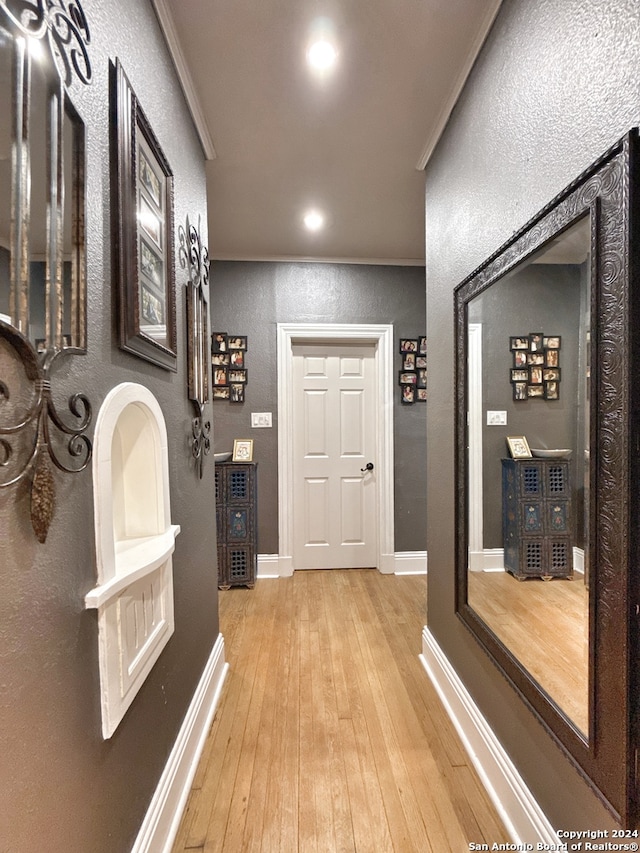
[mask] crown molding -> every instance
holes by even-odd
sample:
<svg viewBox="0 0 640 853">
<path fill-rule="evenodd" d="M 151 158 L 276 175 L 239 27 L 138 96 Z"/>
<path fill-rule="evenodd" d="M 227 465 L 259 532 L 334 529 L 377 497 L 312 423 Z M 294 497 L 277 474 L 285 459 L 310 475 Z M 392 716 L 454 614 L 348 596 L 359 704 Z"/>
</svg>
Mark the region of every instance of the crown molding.
<svg viewBox="0 0 640 853">
<path fill-rule="evenodd" d="M 217 156 L 205 117 L 192 79 L 184 55 L 175 27 L 174 21 L 166 0 L 151 0 L 170 54 L 204 153 L 206 160 L 214 160 Z"/>
<path fill-rule="evenodd" d="M 279 256 L 246 256 L 210 253 L 210 261 L 277 263 L 308 263 L 373 265 L 390 266 L 410 266 L 425 267 L 425 258 L 370 258 L 348 257 L 320 257 L 287 255 Z"/>
<path fill-rule="evenodd" d="M 465 61 L 436 120 L 433 131 L 430 135 L 424 147 L 415 168 L 420 171 L 424 170 L 448 122 L 450 116 L 468 79 L 474 64 L 499 11 L 502 0 L 495 0 L 490 6 L 484 18 L 468 53 Z"/>
</svg>

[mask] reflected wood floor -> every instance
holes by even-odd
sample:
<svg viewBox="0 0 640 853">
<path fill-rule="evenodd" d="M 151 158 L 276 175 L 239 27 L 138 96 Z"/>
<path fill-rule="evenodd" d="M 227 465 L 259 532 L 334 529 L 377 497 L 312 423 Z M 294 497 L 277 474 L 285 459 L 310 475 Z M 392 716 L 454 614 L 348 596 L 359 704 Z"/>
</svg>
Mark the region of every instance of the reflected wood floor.
<svg viewBox="0 0 640 853">
<path fill-rule="evenodd" d="M 238 588 L 220 593 L 220 617 L 230 671 L 203 753 L 173 851 L 301 853 L 347 851 L 366 853 L 440 853 L 469 851 L 469 842 L 500 843 L 510 841 L 418 659 L 426 610 L 426 577 L 382 575 L 374 570 L 297 571 L 292 578 L 258 581 L 254 590 Z"/>
<path fill-rule="evenodd" d="M 557 579 L 546 581 L 534 577 L 521 582 L 507 572 L 469 572 L 468 601 L 496 635 L 533 676 L 543 688 L 584 734 L 589 733 L 588 706 L 589 599 L 583 576 L 576 573 L 575 580 Z"/>
</svg>

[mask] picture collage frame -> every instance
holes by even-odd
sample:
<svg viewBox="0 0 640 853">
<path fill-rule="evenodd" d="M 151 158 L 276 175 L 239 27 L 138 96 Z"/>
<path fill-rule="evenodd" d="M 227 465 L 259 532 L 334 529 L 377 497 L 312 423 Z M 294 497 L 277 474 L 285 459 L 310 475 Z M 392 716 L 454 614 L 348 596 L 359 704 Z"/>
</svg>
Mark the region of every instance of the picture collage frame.
<svg viewBox="0 0 640 853">
<path fill-rule="evenodd" d="M 512 387 L 514 401 L 519 402 L 534 399 L 543 399 L 549 401 L 556 401 L 560 399 L 560 391 L 561 371 L 560 362 L 561 336 L 557 335 L 546 336 L 541 332 L 532 332 L 527 335 L 509 336 L 509 347 L 513 359 L 510 371 L 510 380 Z"/>
<path fill-rule="evenodd" d="M 417 402 L 427 402 L 427 337 L 423 335 L 416 338 L 400 338 L 399 345 L 399 351 L 401 358 L 401 365 L 398 376 L 398 383 L 400 387 L 400 400 L 403 405 L 411 405 Z"/>
<path fill-rule="evenodd" d="M 213 400 L 226 400 L 233 403 L 245 403 L 245 392 L 248 382 L 248 373 L 246 365 L 246 355 L 248 348 L 246 336 L 238 335 L 230 335 L 225 332 L 213 332 L 211 339 L 211 353 L 213 384 Z"/>
</svg>

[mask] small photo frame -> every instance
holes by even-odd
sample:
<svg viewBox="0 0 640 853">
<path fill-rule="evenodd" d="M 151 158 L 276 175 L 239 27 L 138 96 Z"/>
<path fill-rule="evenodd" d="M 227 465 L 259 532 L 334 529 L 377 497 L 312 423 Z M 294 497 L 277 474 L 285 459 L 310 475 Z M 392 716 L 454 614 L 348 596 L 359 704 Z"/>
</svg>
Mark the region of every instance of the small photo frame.
<svg viewBox="0 0 640 853">
<path fill-rule="evenodd" d="M 535 367 L 531 367 L 530 372 L 530 384 L 535 385 L 541 385 L 543 381 L 543 369 L 540 365 Z"/>
<path fill-rule="evenodd" d="M 544 398 L 545 395 L 544 390 L 545 390 L 543 385 L 537 385 L 529 384 L 527 388 L 527 398 Z"/>
<path fill-rule="evenodd" d="M 228 370 L 228 382 L 231 384 L 247 384 L 247 370 L 243 369 L 230 367 Z"/>
<path fill-rule="evenodd" d="M 227 368 L 221 367 L 217 367 L 213 369 L 213 386 L 226 386 L 228 383 L 228 373 Z"/>
<path fill-rule="evenodd" d="M 230 351 L 235 350 L 247 351 L 247 336 L 228 336 L 228 348 Z"/>
<path fill-rule="evenodd" d="M 543 335 L 540 331 L 540 333 L 530 333 L 529 338 L 529 348 L 531 352 L 539 352 L 543 350 Z"/>
<path fill-rule="evenodd" d="M 528 351 L 520 350 L 514 350 L 514 368 L 522 368 L 527 366 L 527 359 Z"/>
<path fill-rule="evenodd" d="M 560 381 L 561 375 L 561 368 L 556 368 L 544 367 L 543 370 L 543 381 L 548 382 L 552 381 L 556 382 Z"/>
<path fill-rule="evenodd" d="M 415 365 L 417 369 L 427 369 L 427 360 L 426 355 L 417 355 Z"/>
<path fill-rule="evenodd" d="M 528 337 L 523 337 L 510 337 L 510 351 L 516 351 L 529 350 L 529 341 Z"/>
<path fill-rule="evenodd" d="M 513 459 L 532 458 L 532 455 L 527 440 L 525 436 L 507 436 L 506 439 L 510 454 Z"/>
<path fill-rule="evenodd" d="M 230 366 L 233 368 L 244 368 L 245 366 L 244 358 L 245 354 L 245 350 L 239 350 L 233 349 L 228 353 Z"/>
<path fill-rule="evenodd" d="M 544 365 L 545 361 L 545 355 L 542 350 L 538 352 L 529 352 L 527 355 L 527 364 L 530 366 L 540 366 Z"/>
<path fill-rule="evenodd" d="M 411 385 L 415 386 L 417 383 L 417 379 L 418 377 L 416 371 L 399 371 L 399 384 L 404 385 Z"/>
<path fill-rule="evenodd" d="M 228 352 L 228 337 L 227 333 L 214 332 L 212 336 L 212 353 L 224 353 Z"/>
<path fill-rule="evenodd" d="M 212 392 L 213 400 L 217 399 L 230 400 L 230 389 L 228 385 L 220 386 L 213 386 Z"/>
<path fill-rule="evenodd" d="M 411 369 L 411 371 L 416 369 L 416 354 L 414 353 L 408 352 L 403 354 L 402 369 L 406 371 Z"/>
<path fill-rule="evenodd" d="M 516 381 L 512 383 L 513 385 L 513 401 L 523 401 L 527 399 L 527 393 L 528 381 Z"/>
<path fill-rule="evenodd" d="M 561 347 L 561 336 L 549 336 L 543 338 L 543 345 L 545 349 L 550 349 L 559 350 Z"/>
<path fill-rule="evenodd" d="M 525 368 L 511 368 L 511 382 L 528 382 L 529 378 L 529 372 L 528 368 L 524 367 Z"/>
<path fill-rule="evenodd" d="M 245 403 L 245 384 L 239 383 L 233 383 L 229 385 L 230 393 L 229 399 L 233 403 Z"/>
<path fill-rule="evenodd" d="M 253 453 L 253 439 L 235 439 L 234 441 L 232 459 L 233 462 L 248 462 L 252 461 Z"/>
<path fill-rule="evenodd" d="M 559 350 L 550 348 L 545 351 L 545 359 L 544 363 L 546 367 L 559 367 Z"/>
<path fill-rule="evenodd" d="M 427 398 L 427 391 L 426 387 L 423 388 L 419 387 L 416 390 L 416 402 L 426 402 Z"/>
<path fill-rule="evenodd" d="M 230 362 L 230 354 L 227 352 L 214 352 L 211 357 L 212 367 L 221 366 L 225 367 L 229 366 Z"/>
<path fill-rule="evenodd" d="M 417 388 L 422 389 L 426 389 L 427 385 L 427 369 L 421 369 L 417 371 Z"/>
<path fill-rule="evenodd" d="M 418 341 L 418 351 L 420 355 L 426 356 L 427 352 L 427 340 L 426 336 L 419 336 Z"/>
<path fill-rule="evenodd" d="M 549 381 L 544 383 L 544 395 L 545 399 L 550 400 L 559 400 L 559 386 L 558 381 Z"/>
<path fill-rule="evenodd" d="M 415 385 L 407 384 L 401 384 L 401 403 L 406 405 L 413 404 L 416 398 L 416 390 Z"/>
<path fill-rule="evenodd" d="M 401 354 L 406 353 L 414 353 L 418 352 L 418 339 L 407 339 L 401 338 L 399 344 L 399 351 Z M 426 347 L 425 350 L 426 353 Z"/>
</svg>

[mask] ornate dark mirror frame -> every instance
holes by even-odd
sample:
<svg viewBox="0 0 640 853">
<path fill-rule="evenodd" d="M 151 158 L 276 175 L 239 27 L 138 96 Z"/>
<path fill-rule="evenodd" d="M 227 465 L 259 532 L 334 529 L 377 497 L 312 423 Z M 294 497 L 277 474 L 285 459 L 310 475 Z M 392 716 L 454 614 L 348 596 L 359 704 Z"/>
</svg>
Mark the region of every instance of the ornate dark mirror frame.
<svg viewBox="0 0 640 853">
<path fill-rule="evenodd" d="M 188 382 L 188 395 L 194 406 L 196 414 L 192 422 L 192 453 L 195 460 L 200 478 L 202 478 L 204 457 L 210 453 L 210 443 L 211 421 L 204 418 L 204 407 L 209 401 L 209 374 L 210 351 L 208 323 L 209 269 L 210 264 L 207 247 L 202 244 L 199 229 L 190 223 L 187 216 L 186 227 L 180 225 L 178 231 L 180 266 L 188 271 L 189 278 L 185 290 L 186 296 Z"/>
<path fill-rule="evenodd" d="M 0 321 L 0 344 L 7 351 L 7 373 L 0 380 L 0 488 L 10 487 L 31 478 L 31 522 L 38 541 L 44 542 L 55 510 L 55 483 L 51 466 L 72 474 L 87 468 L 93 447 L 85 432 L 93 416 L 87 396 L 75 393 L 68 401 L 74 424 L 59 416 L 52 394 L 51 373 L 60 356 L 86 352 L 85 192 L 84 181 L 84 126 L 67 93 L 75 78 L 88 85 L 92 75 L 87 49 L 90 42 L 89 26 L 80 2 L 57 0 L 0 0 L 0 25 L 12 40 L 13 63 L 11 96 L 12 126 L 11 198 L 2 198 L 2 203 L 10 205 L 9 322 Z M 44 222 L 45 209 L 35 210 L 32 175 L 37 166 L 47 177 L 42 208 L 46 206 L 45 275 L 45 335 L 40 346 L 33 340 L 30 311 L 33 226 L 36 212 Z M 65 231 L 71 234 L 71 289 L 65 300 L 64 260 L 65 209 L 72 218 Z M 38 144 L 36 119 L 46 126 L 46 164 L 34 157 Z M 39 114 L 34 96 L 35 67 L 43 84 L 44 108 Z M 72 192 L 65 205 L 65 150 L 71 153 L 66 190 Z M 40 44 L 42 56 L 34 60 L 28 45 Z M 31 389 L 24 395 L 19 364 Z M 70 335 L 63 334 L 63 313 L 68 317 Z"/>
<path fill-rule="evenodd" d="M 638 821 L 637 766 L 639 677 L 638 636 L 638 550 L 640 497 L 638 487 L 640 473 L 638 419 L 640 413 L 638 269 L 639 216 L 638 201 L 638 133 L 635 129 L 588 169 L 456 288 L 454 296 L 456 332 L 456 481 L 459 485 L 456 503 L 456 613 L 616 818 L 627 827 Z M 468 424 L 467 326 L 469 302 L 588 213 L 591 218 L 591 296 L 590 459 L 589 535 L 591 568 L 589 598 L 589 733 L 586 739 L 505 645 L 495 635 L 468 602 Z"/>
</svg>

